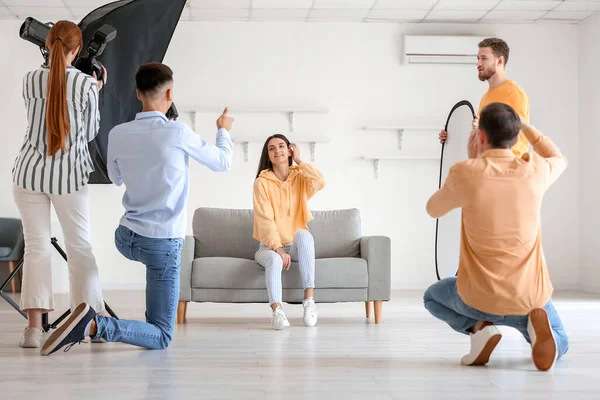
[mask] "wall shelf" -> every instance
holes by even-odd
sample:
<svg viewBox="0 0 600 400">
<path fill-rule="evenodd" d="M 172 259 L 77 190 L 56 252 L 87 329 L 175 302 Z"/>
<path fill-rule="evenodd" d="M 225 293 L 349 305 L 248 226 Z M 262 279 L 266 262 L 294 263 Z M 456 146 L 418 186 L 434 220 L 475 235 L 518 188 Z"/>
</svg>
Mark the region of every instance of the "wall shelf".
<svg viewBox="0 0 600 400">
<path fill-rule="evenodd" d="M 367 155 L 362 157 L 362 159 L 372 161 L 374 169 L 374 178 L 377 180 L 379 177 L 379 165 L 380 161 L 402 161 L 415 160 L 436 161 L 440 161 L 440 156 L 417 155 L 395 154 L 373 154 L 371 155 Z"/>
<path fill-rule="evenodd" d="M 396 131 L 398 135 L 398 147 L 401 151 L 402 147 L 402 139 L 404 131 L 438 132 L 442 131 L 440 127 L 421 125 L 397 124 L 390 124 L 382 125 L 372 124 L 364 126 L 363 130 L 372 131 Z"/>
<path fill-rule="evenodd" d="M 235 113 L 246 114 L 284 113 L 288 116 L 289 124 L 289 130 L 294 131 L 294 118 L 296 114 L 303 113 L 325 114 L 328 113 L 328 108 L 294 107 L 284 107 L 264 108 L 258 107 L 254 108 L 236 108 L 228 107 Z M 192 125 L 192 129 L 195 130 L 196 113 L 208 113 L 220 115 L 224 109 L 220 109 L 209 107 L 200 107 L 198 108 L 183 108 L 182 113 L 187 113 L 191 114 Z"/>
<path fill-rule="evenodd" d="M 312 133 L 310 134 L 303 134 L 295 131 L 295 118 L 297 114 L 325 114 L 329 112 L 328 108 L 320 107 L 305 107 L 301 106 L 297 107 L 280 106 L 272 107 L 259 107 L 251 106 L 246 108 L 242 107 L 229 106 L 235 119 L 235 114 L 277 114 L 282 113 L 287 115 L 288 123 L 288 132 L 283 133 L 291 142 L 300 143 L 308 143 L 310 146 L 311 158 L 311 162 L 315 161 L 316 143 L 327 143 L 331 140 L 325 134 L 321 135 Z M 261 135 L 257 134 L 239 134 L 231 133 L 232 141 L 243 144 L 244 157 L 244 161 L 248 162 L 249 143 L 263 143 L 270 134 Z M 187 107 L 183 106 L 180 112 L 190 114 L 191 118 L 191 127 L 195 132 L 196 126 L 197 114 L 203 114 L 208 113 L 218 115 L 223 112 L 223 108 L 213 107 Z"/>
<path fill-rule="evenodd" d="M 249 106 L 239 107 L 235 105 L 228 105 L 229 109 L 236 113 L 315 113 L 328 113 L 329 109 L 325 107 L 297 106 L 286 106 L 288 105 L 280 106 Z M 224 107 L 196 106 L 182 106 L 180 108 L 181 112 L 192 112 L 218 114 L 222 113 Z"/>
<path fill-rule="evenodd" d="M 287 132 L 283 134 L 293 143 L 306 143 L 310 145 L 311 158 L 311 162 L 315 162 L 316 144 L 319 143 L 328 143 L 332 140 L 324 135 L 305 135 L 294 132 Z M 249 143 L 258 143 L 262 146 L 266 138 L 270 136 L 269 134 L 261 135 L 245 135 L 241 134 L 235 135 L 231 134 L 233 143 L 240 143 L 243 145 L 244 155 L 244 161 L 248 162 L 249 147 Z"/>
</svg>

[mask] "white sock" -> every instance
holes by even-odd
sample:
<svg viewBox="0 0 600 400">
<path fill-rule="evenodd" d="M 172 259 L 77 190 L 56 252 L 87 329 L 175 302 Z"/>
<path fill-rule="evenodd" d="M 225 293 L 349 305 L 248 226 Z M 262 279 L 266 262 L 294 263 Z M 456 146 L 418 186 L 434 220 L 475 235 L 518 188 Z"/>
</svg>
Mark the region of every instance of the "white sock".
<svg viewBox="0 0 600 400">
<path fill-rule="evenodd" d="M 89 336 L 90 331 L 92 322 L 93 322 L 93 318 L 92 320 L 90 320 L 86 326 L 85 330 L 84 331 L 84 338 Z"/>
</svg>

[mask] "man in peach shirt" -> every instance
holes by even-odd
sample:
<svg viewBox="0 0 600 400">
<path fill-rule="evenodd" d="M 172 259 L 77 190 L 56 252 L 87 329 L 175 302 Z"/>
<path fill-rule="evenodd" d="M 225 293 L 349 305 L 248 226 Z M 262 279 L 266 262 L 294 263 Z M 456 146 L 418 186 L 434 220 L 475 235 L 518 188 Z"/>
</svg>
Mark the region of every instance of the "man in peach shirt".
<svg viewBox="0 0 600 400">
<path fill-rule="evenodd" d="M 553 289 L 547 269 L 541 241 L 540 210 L 544 194 L 566 168 L 567 160 L 553 143 L 534 128 L 511 107 L 502 103 L 493 103 L 482 109 L 478 129 L 470 134 L 468 149 L 469 160 L 457 163 L 450 170 L 444 186 L 431 197 L 427 205 L 427 211 L 433 218 L 439 218 L 456 208 L 462 208 L 460 256 L 457 277 L 443 279 L 430 287 L 424 295 L 425 306 L 432 315 L 448 324 L 456 331 L 471 336 L 471 352 L 461 360 L 464 365 L 485 365 L 502 335 L 495 325 L 505 325 L 518 329 L 532 346 L 533 361 L 539 370 L 548 370 L 568 349 L 568 338 L 551 299 Z M 518 158 L 511 150 L 518 139 L 520 129 L 535 151 Z"/>
</svg>

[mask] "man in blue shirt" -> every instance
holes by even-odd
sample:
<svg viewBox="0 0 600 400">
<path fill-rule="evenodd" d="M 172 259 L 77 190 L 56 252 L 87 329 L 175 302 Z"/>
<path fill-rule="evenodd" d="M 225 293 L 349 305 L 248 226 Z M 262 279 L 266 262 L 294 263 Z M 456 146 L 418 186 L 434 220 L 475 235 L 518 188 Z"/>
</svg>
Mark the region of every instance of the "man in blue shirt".
<svg viewBox="0 0 600 400">
<path fill-rule="evenodd" d="M 180 255 L 185 235 L 185 213 L 189 187 L 189 157 L 217 173 L 230 170 L 233 146 L 229 133 L 234 119 L 229 117 L 227 107 L 217 121 L 216 145 L 209 145 L 183 123 L 168 120 L 165 115 L 173 101 L 173 76 L 170 68 L 160 62 L 141 65 L 136 74 L 137 97 L 143 102 L 143 108 L 134 121 L 119 125 L 112 129 L 109 135 L 107 168 L 111 181 L 118 186 L 125 184 L 126 190 L 123 199 L 125 212 L 115 233 L 115 243 L 118 250 L 128 259 L 146 264 L 146 321 L 121 320 L 96 314 L 88 304 L 83 303 L 74 310 L 69 319 L 50 336 L 42 348 L 41 355 L 48 355 L 65 346 L 81 342 L 88 336 L 95 340 L 126 343 L 150 349 L 165 349 L 171 342 L 179 296 Z"/>
</svg>

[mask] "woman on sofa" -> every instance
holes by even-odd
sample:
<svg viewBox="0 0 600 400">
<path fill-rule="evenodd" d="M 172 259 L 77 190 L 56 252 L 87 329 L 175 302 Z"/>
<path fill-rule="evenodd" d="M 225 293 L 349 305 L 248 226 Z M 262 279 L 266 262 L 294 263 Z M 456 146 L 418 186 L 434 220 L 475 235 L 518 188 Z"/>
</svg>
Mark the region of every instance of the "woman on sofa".
<svg viewBox="0 0 600 400">
<path fill-rule="evenodd" d="M 315 270 L 315 251 L 313 238 L 308 230 L 307 223 L 313 219 L 307 201 L 325 186 L 323 175 L 315 166 L 301 161 L 298 146 L 290 143 L 284 135 L 276 134 L 268 138 L 263 147 L 253 191 L 254 223 L 253 237 L 261 243 L 255 255 L 256 262 L 265 268 L 267 290 L 272 311 L 272 327 L 277 330 L 291 326 L 282 309 L 282 271 L 290 268 L 292 261 L 298 262 L 304 290 L 303 319 L 305 325 L 311 327 L 317 324 L 317 312 L 313 297 Z"/>
</svg>

